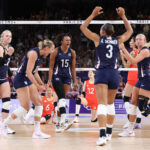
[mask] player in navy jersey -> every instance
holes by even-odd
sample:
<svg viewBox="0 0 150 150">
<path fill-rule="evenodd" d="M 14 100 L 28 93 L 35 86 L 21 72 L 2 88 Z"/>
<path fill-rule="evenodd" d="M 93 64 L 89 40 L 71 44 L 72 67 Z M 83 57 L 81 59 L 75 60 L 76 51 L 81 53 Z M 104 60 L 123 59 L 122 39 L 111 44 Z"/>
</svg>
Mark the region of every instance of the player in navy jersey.
<svg viewBox="0 0 150 150">
<path fill-rule="evenodd" d="M 60 113 L 59 117 L 58 118 L 58 122 L 56 125 L 56 132 L 60 132 L 66 130 L 71 127 L 71 124 L 65 124 L 66 115 L 66 111 L 65 107 L 66 105 L 66 101 L 65 99 L 68 92 L 70 88 L 71 80 L 72 77 L 75 88 L 77 86 L 76 75 L 75 67 L 76 63 L 76 54 L 74 50 L 70 48 L 71 42 L 71 38 L 69 34 L 62 34 L 57 37 L 57 41 L 59 45 L 51 55 L 50 58 L 49 77 L 49 83 L 51 87 L 52 85 L 52 83 L 59 100 L 58 102 L 58 106 L 57 106 Z"/>
<path fill-rule="evenodd" d="M 2 100 L 2 105 L 3 103 L 2 110 L 2 123 L 8 116 L 11 104 L 10 103 L 10 94 L 11 96 L 10 92 L 11 92 L 9 83 L 8 78 L 8 70 L 9 66 L 10 58 L 14 51 L 14 48 L 11 46 L 10 45 L 12 39 L 12 35 L 11 31 L 7 30 L 4 30 L 1 35 L 0 40 L 0 93 Z M 15 132 L 15 131 L 10 129 L 10 128 L 7 127 L 7 133 L 10 134 L 14 134 Z"/>
<path fill-rule="evenodd" d="M 32 101 L 35 106 L 34 119 L 35 120 L 34 125 L 34 131 L 32 137 L 33 138 L 49 138 L 50 136 L 41 132 L 40 127 L 40 121 L 43 109 L 42 103 L 42 99 L 38 92 L 38 90 L 41 91 L 45 90 L 45 87 L 43 82 L 38 74 L 38 68 L 40 65 L 42 56 L 46 57 L 47 56 L 53 51 L 54 47 L 54 45 L 52 41 L 48 40 L 45 40 L 38 43 L 38 47 L 30 50 L 26 53 L 19 67 L 14 79 L 14 87 L 16 90 L 18 98 L 20 102 L 21 106 L 14 111 L 3 123 L 2 130 L 5 134 L 5 128 L 9 120 L 13 120 L 17 118 L 20 118 L 25 115 L 30 108 L 30 100 Z"/>
<path fill-rule="evenodd" d="M 101 27 L 100 31 L 100 35 L 92 32 L 88 29 L 88 26 L 93 19 L 97 16 L 103 13 L 101 7 L 96 7 L 93 11 L 91 15 L 87 18 L 80 28 L 86 37 L 94 42 L 96 49 L 96 61 L 95 66 L 96 70 L 95 79 L 95 84 L 96 94 L 98 102 L 98 111 L 97 109 L 98 120 L 100 131 L 100 136 L 96 144 L 99 145 L 104 145 L 106 144 L 106 140 L 110 140 L 112 135 L 112 130 L 113 122 L 115 115 L 114 101 L 117 91 L 119 84 L 119 77 L 117 69 L 117 59 L 119 55 L 119 44 L 128 40 L 132 34 L 133 31 L 131 26 L 126 18 L 124 9 L 120 7 L 116 9 L 117 14 L 121 17 L 125 25 L 126 31 L 125 33 L 120 36 L 116 38 L 112 36 L 114 32 L 114 27 L 110 24 L 105 24 Z M 107 123 L 107 127 L 106 129 L 106 125 Z"/>
<path fill-rule="evenodd" d="M 129 113 L 129 126 L 126 130 L 119 134 L 119 136 L 135 136 L 134 129 L 133 131 L 136 118 L 137 110 L 137 106 L 138 106 L 143 115 L 146 116 L 150 114 L 150 75 L 150 49 L 146 47 L 145 46 L 146 42 L 146 38 L 145 35 L 141 34 L 138 34 L 136 37 L 136 45 L 138 48 L 140 50 L 138 55 L 134 58 L 131 56 L 125 48 L 123 44 L 120 47 L 124 54 L 125 58 L 133 64 L 137 64 L 138 68 L 138 80 L 133 89 L 132 94 L 131 103 Z"/>
</svg>

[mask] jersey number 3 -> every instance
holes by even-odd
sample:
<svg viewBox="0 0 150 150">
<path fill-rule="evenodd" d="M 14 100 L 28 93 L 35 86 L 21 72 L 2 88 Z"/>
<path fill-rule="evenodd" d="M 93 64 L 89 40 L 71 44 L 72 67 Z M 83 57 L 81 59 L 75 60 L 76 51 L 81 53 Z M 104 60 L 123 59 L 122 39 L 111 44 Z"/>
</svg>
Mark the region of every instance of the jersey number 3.
<svg viewBox="0 0 150 150">
<path fill-rule="evenodd" d="M 109 45 L 106 46 L 106 48 L 107 48 L 109 53 L 106 53 L 106 57 L 110 59 L 111 57 L 112 59 L 113 53 L 113 46 L 109 44 Z"/>
</svg>

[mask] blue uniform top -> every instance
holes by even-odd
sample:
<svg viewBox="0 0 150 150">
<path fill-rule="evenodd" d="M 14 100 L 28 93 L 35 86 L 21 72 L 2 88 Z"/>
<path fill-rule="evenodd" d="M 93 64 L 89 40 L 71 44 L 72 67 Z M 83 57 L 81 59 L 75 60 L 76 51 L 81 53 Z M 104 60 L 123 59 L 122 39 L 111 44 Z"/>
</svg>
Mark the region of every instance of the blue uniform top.
<svg viewBox="0 0 150 150">
<path fill-rule="evenodd" d="M 56 57 L 55 60 L 54 70 L 53 71 L 54 75 L 59 75 L 65 77 L 70 77 L 71 75 L 70 66 L 71 68 L 72 62 L 72 53 L 70 48 L 68 48 L 68 50 L 65 54 L 61 49 L 61 47 L 58 47 L 58 52 Z"/>
<path fill-rule="evenodd" d="M 150 76 L 150 57 L 149 57 L 147 58 L 146 58 L 141 61 L 137 64 L 138 66 L 138 78 L 141 78 Z M 140 50 L 139 54 L 143 49 L 148 49 L 150 52 L 150 49 L 146 48 L 148 47 L 144 47 Z"/>
<path fill-rule="evenodd" d="M 37 53 L 38 57 L 36 61 L 33 69 L 32 71 L 33 75 L 38 67 L 39 69 L 39 67 L 41 63 L 41 58 L 39 48 L 34 48 L 32 49 L 27 52 L 22 60 L 17 72 L 18 73 L 26 75 L 26 70 L 28 61 L 28 57 L 27 56 L 28 52 L 33 51 L 35 51 Z"/>
<path fill-rule="evenodd" d="M 109 68 L 117 69 L 118 65 L 119 48 L 118 39 L 114 37 L 107 37 L 101 36 L 100 39 L 99 45 L 97 46 L 96 51 L 96 56 L 95 69 L 107 68 L 111 69 Z"/>
<path fill-rule="evenodd" d="M 10 61 L 10 57 L 9 57 L 4 65 L 0 67 L 0 79 L 6 79 L 8 76 L 8 68 Z M 0 44 L 1 48 L 2 46 L 4 50 L 3 56 L 5 56 L 7 53 L 7 49 L 5 48 Z"/>
</svg>

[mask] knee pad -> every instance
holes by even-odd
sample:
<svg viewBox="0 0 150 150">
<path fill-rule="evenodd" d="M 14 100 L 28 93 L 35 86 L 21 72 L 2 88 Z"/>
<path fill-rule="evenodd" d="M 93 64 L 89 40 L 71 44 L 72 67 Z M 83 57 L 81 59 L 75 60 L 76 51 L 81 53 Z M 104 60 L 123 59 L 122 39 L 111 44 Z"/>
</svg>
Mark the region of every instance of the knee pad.
<svg viewBox="0 0 150 150">
<path fill-rule="evenodd" d="M 2 104 L 3 104 L 2 108 L 2 112 L 9 113 L 9 112 L 11 105 L 10 98 L 8 97 L 6 98 L 2 98 Z"/>
<path fill-rule="evenodd" d="M 58 107 L 61 108 L 62 107 L 66 107 L 66 101 L 63 97 L 63 99 L 60 99 L 58 103 Z"/>
<path fill-rule="evenodd" d="M 143 116 L 147 117 L 150 113 L 150 104 L 148 104 L 144 111 L 142 113 Z"/>
<path fill-rule="evenodd" d="M 140 111 L 144 111 L 146 109 L 148 102 L 149 98 L 142 95 L 139 95 L 138 98 L 138 106 Z"/>
<path fill-rule="evenodd" d="M 131 97 L 125 96 L 123 98 L 124 102 L 129 102 L 130 98 Z"/>
<path fill-rule="evenodd" d="M 43 110 L 43 106 L 35 106 L 34 115 L 36 117 L 41 117 L 42 115 Z"/>
<path fill-rule="evenodd" d="M 46 121 L 51 118 L 51 115 L 49 114 L 43 117 L 47 120 Z"/>
<path fill-rule="evenodd" d="M 19 118 L 20 118 L 25 115 L 27 114 L 27 110 L 25 109 L 21 106 L 12 113 L 14 114 Z"/>
<path fill-rule="evenodd" d="M 136 106 L 132 104 L 130 104 L 129 113 L 129 114 L 133 115 L 137 115 L 137 106 Z"/>
<path fill-rule="evenodd" d="M 107 114 L 110 115 L 115 115 L 115 109 L 114 102 L 113 104 L 107 105 Z"/>
<path fill-rule="evenodd" d="M 77 105 L 81 105 L 81 99 L 80 98 L 76 98 L 76 103 Z"/>
<path fill-rule="evenodd" d="M 97 115 L 107 115 L 107 106 L 102 104 L 99 104 L 98 107 L 97 111 Z"/>
</svg>

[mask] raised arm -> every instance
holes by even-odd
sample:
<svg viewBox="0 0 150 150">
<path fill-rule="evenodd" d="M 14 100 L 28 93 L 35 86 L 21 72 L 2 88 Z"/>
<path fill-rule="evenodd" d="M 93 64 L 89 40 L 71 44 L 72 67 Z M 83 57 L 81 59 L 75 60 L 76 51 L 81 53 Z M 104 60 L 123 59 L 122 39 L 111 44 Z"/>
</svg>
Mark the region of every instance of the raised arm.
<svg viewBox="0 0 150 150">
<path fill-rule="evenodd" d="M 126 68 L 128 68 L 130 65 L 131 64 L 130 61 L 127 61 L 124 56 L 122 51 L 120 51 L 120 54 L 123 66 Z"/>
<path fill-rule="evenodd" d="M 121 43 L 120 48 L 123 52 L 123 54 L 126 58 L 126 59 L 132 63 L 132 64 L 136 64 L 141 61 L 145 58 L 146 58 L 150 57 L 150 53 L 148 49 L 143 49 L 135 58 L 131 56 L 127 50 L 124 46 L 124 44 L 122 44 Z"/>
<path fill-rule="evenodd" d="M 90 23 L 94 18 L 104 12 L 102 12 L 102 7 L 95 7 L 95 8 L 91 14 L 84 22 L 80 27 L 80 29 L 82 32 L 86 37 L 94 42 L 95 46 L 98 46 L 100 38 L 100 35 L 97 34 L 88 29 L 88 27 Z"/>
<path fill-rule="evenodd" d="M 130 24 L 127 19 L 127 18 L 125 14 L 125 10 L 121 7 L 120 7 L 116 9 L 117 13 L 121 18 L 123 21 L 125 26 L 126 32 L 119 36 L 118 37 L 119 43 L 123 43 L 128 40 L 131 36 L 133 32 L 133 30 Z"/>
</svg>

